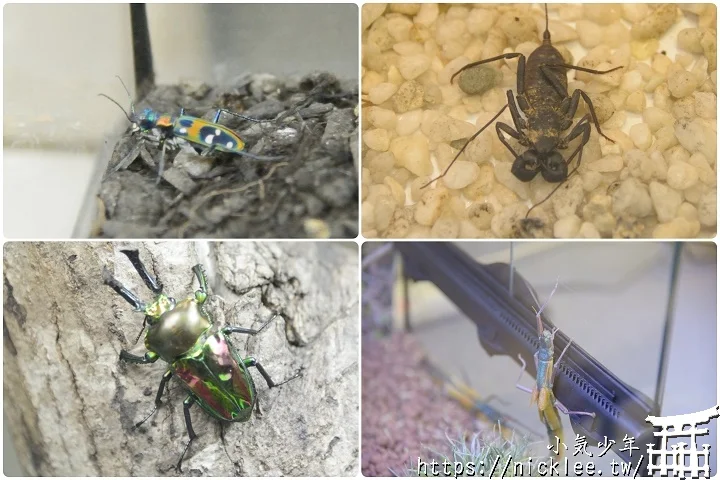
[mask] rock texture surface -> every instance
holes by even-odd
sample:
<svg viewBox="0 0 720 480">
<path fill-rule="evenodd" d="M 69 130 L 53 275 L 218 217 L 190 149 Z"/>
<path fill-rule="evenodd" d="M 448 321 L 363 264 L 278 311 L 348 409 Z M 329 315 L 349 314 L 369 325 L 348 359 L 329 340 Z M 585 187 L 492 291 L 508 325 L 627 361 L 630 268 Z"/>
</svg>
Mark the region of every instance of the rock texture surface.
<svg viewBox="0 0 720 480">
<path fill-rule="evenodd" d="M 258 373 L 253 371 L 262 413 L 246 423 L 221 423 L 196 406 L 190 411 L 197 436 L 183 462 L 183 475 L 234 476 L 351 476 L 357 474 L 359 413 L 357 247 L 354 243 L 221 243 L 195 242 L 123 243 L 6 243 L 4 257 L 4 401 L 6 417 L 21 463 L 29 475 L 56 476 L 154 476 L 177 475 L 174 467 L 187 440 L 182 405 L 186 395 L 180 382 L 173 378 L 154 417 L 138 429 L 132 427 L 149 413 L 166 364 L 130 365 L 118 361 L 121 348 L 141 355 L 145 350 L 141 342 L 133 346 L 143 318 L 101 281 L 103 266 L 147 302 L 151 297 L 120 248 L 137 248 L 149 270 L 161 280 L 168 294 L 182 299 L 198 288 L 190 270 L 195 263 L 206 265 L 212 296 L 209 304 L 217 322 L 256 328 L 275 313 L 279 316 L 258 336 L 234 335 L 231 342 L 243 355 L 257 357 L 276 381 L 283 381 L 302 367 L 304 376 L 270 391 Z"/>
</svg>

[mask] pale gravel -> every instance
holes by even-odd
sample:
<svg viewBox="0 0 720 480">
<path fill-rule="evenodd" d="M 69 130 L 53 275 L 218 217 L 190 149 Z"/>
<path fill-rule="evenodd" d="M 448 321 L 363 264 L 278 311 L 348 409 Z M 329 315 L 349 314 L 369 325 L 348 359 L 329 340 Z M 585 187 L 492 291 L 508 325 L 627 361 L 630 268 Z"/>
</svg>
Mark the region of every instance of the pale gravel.
<svg viewBox="0 0 720 480">
<path fill-rule="evenodd" d="M 516 59 L 490 64 L 500 83 L 480 95 L 467 95 L 449 78 L 466 63 L 513 51 L 529 54 L 539 44 L 544 26 L 544 11 L 528 4 L 477 7 L 461 5 L 439 8 L 437 4 L 376 5 L 363 7 L 363 132 L 370 137 L 363 143 L 362 232 L 366 238 L 430 237 L 479 238 L 530 236 L 621 237 L 711 237 L 716 231 L 716 175 L 716 8 L 712 5 L 550 5 L 552 39 L 567 61 L 586 68 L 607 69 L 621 64 L 627 68 L 607 75 L 569 74 L 569 91 L 580 87 L 591 96 L 604 132 L 616 143 L 600 138 L 594 126 L 579 171 L 583 183 L 579 198 L 575 189 L 569 202 L 565 185 L 530 215 L 541 220 L 539 228 L 523 228 L 521 221 L 530 205 L 540 201 L 555 188 L 539 177 L 525 185 L 508 173 L 512 159 L 491 126 L 468 146 L 446 178 L 425 189 L 419 188 L 444 170 L 468 136 L 485 123 L 506 103 L 505 90 L 515 87 Z M 676 28 L 683 14 L 694 27 Z M 600 212 L 588 206 L 601 204 L 608 197 L 610 203 Z M 573 58 L 577 44 L 591 49 Z M 371 187 L 380 183 L 390 191 L 381 193 Z M 582 102 L 575 120 L 588 111 Z M 507 111 L 498 119 L 512 125 Z"/>
</svg>

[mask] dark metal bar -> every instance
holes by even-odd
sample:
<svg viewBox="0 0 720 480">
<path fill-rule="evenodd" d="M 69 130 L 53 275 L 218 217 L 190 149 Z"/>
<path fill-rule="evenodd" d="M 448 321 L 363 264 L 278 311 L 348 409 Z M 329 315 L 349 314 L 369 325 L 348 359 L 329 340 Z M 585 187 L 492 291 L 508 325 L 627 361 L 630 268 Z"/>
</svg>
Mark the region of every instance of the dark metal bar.
<svg viewBox="0 0 720 480">
<path fill-rule="evenodd" d="M 664 395 L 668 356 L 674 320 L 675 301 L 678 283 L 682 252 L 682 242 L 675 242 L 673 249 L 673 256 L 672 258 L 668 301 L 666 309 L 666 317 L 662 343 L 660 354 L 658 376 L 656 384 L 655 397 L 655 402 L 660 412 Z"/>
<path fill-rule="evenodd" d="M 403 262 L 399 258 L 397 262 L 401 264 L 403 285 L 403 300 L 404 320 L 405 332 L 411 332 L 412 330 L 410 314 L 409 284 L 410 280 L 405 270 L 405 266 Z"/>
<path fill-rule="evenodd" d="M 509 283 L 508 288 L 509 294 L 512 298 L 514 295 L 514 270 L 515 272 L 514 263 L 514 242 L 511 242 L 509 248 L 509 264 L 510 268 L 509 277 Z"/>
<path fill-rule="evenodd" d="M 155 78 L 148 22 L 146 9 L 146 5 L 141 3 L 131 3 L 130 6 L 132 35 L 133 39 L 134 70 L 135 76 L 136 98 L 143 98 L 154 86 L 155 82 Z"/>
<path fill-rule="evenodd" d="M 480 344 L 489 355 L 508 355 L 519 365 L 518 353 L 527 360 L 527 371 L 534 376 L 537 372 L 532 357 L 539 347 L 535 315 L 530 307 L 534 304 L 529 288 L 520 274 L 515 272 L 513 276 L 514 296 L 509 295 L 508 284 L 510 273 L 509 265 L 504 263 L 481 265 L 455 245 L 444 242 L 396 242 L 395 247 L 403 256 L 406 275 L 414 279 L 432 281 L 477 327 Z M 622 381 L 573 341 L 558 367 L 559 372 L 554 384 L 555 397 L 571 410 L 596 412 L 596 418 L 571 415 L 570 422 L 575 433 L 586 437 L 588 441 L 603 442 L 606 438 L 616 441 L 612 448 L 624 461 L 631 461 L 628 450 L 622 451 L 625 435 L 634 437 L 636 445 L 656 444 L 653 429 L 644 419 L 649 415 L 658 415 L 658 409 L 649 398 Z M 570 339 L 559 330 L 554 338 L 557 351 L 562 351 Z M 547 316 L 543 315 L 545 328 L 555 328 Z M 645 471 L 646 460 L 639 471 Z M 488 368 L 478 364 L 477 369 Z"/>
</svg>

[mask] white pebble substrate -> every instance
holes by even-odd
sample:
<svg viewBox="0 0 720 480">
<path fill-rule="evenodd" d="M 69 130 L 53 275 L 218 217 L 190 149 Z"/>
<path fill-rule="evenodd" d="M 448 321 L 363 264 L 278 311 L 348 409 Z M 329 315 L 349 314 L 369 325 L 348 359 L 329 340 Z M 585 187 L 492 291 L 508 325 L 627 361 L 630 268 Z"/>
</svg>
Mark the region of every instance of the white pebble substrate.
<svg viewBox="0 0 720 480">
<path fill-rule="evenodd" d="M 604 133 L 615 140 L 614 144 L 600 137 L 594 125 L 579 169 L 549 200 L 533 210 L 529 217 L 541 220 L 521 228 L 521 222 L 531 205 L 544 199 L 558 184 L 549 184 L 539 175 L 529 183 L 520 182 L 510 173 L 513 157 L 498 140 L 493 124 L 472 142 L 444 178 L 421 191 L 420 187 L 445 169 L 461 145 L 505 105 L 507 88 L 515 91 L 517 60 L 502 60 L 486 65 L 503 76 L 498 85 L 482 95 L 467 95 L 449 77 L 469 62 L 516 51 L 529 55 L 540 43 L 544 26 L 544 10 L 536 5 L 457 4 L 439 8 L 437 4 L 366 4 L 363 8 L 363 116 L 362 231 L 365 238 L 506 238 L 510 237 L 603 238 L 681 238 L 714 237 L 717 223 L 716 116 L 716 10 L 713 4 L 647 5 L 571 5 L 549 4 L 552 42 L 572 64 L 602 70 L 622 65 L 627 68 L 604 76 L 570 71 L 569 94 L 579 87 L 590 95 Z M 575 122 L 587 112 L 581 99 Z M 508 110 L 498 120 L 513 126 Z M 574 150 L 575 141 L 563 154 L 565 158 Z"/>
</svg>

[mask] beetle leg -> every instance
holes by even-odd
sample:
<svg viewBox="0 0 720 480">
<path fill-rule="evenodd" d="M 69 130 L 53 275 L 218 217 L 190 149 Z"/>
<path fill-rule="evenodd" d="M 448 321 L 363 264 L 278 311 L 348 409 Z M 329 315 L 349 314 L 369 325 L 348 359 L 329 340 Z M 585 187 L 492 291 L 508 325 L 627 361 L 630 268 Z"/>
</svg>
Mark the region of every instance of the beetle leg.
<svg viewBox="0 0 720 480">
<path fill-rule="evenodd" d="M 259 161 L 277 161 L 284 160 L 288 157 L 282 156 L 278 156 L 274 157 L 270 156 L 264 156 L 256 155 L 240 150 L 231 152 L 234 154 L 247 157 Z"/>
<path fill-rule="evenodd" d="M 578 89 L 573 92 L 570 106 L 568 110 L 568 114 L 569 118 L 574 117 L 578 107 L 580 96 L 584 99 L 588 107 L 590 117 L 593 121 L 599 134 L 614 144 L 614 140 L 602 133 L 592 102 L 588 95 L 583 91 Z M 571 133 L 568 137 L 573 134 Z"/>
<path fill-rule="evenodd" d="M 133 344 L 137 344 L 141 336 L 145 329 L 148 322 L 148 318 L 150 318 L 146 315 L 143 321 L 142 327 L 135 340 Z"/>
<path fill-rule="evenodd" d="M 567 94 L 566 89 L 562 87 L 557 78 L 548 74 L 548 69 L 552 69 L 565 68 L 593 74 L 606 74 L 623 68 L 623 66 L 616 67 L 608 70 L 602 71 L 566 64 L 550 64 L 541 66 L 539 67 L 544 76 L 550 81 L 561 96 L 565 97 Z M 592 107 L 587 96 L 583 94 L 583 96 L 589 104 L 591 111 Z M 601 135 L 606 136 L 600 132 L 599 125 L 598 130 Z M 574 116 L 574 109 L 573 113 L 570 117 Z M 608 140 L 612 140 L 605 136 Z"/>
<path fill-rule="evenodd" d="M 213 123 L 218 123 L 221 113 L 226 113 L 230 115 L 250 121 L 258 123 L 267 122 L 267 120 L 263 120 L 250 117 L 236 113 L 226 109 L 218 109 L 213 119 Z"/>
<path fill-rule="evenodd" d="M 523 143 L 523 135 L 516 131 L 511 127 L 505 123 L 501 122 L 496 122 L 496 132 L 501 142 L 513 155 L 517 159 L 519 156 L 508 142 L 503 133 L 507 134 Z"/>
<path fill-rule="evenodd" d="M 582 134 L 582 138 L 579 145 L 567 160 L 569 166 L 575 156 L 579 154 L 577 165 L 568 176 L 572 175 L 580 166 L 582 155 L 582 150 L 589 140 L 590 136 L 589 114 L 585 114 L 572 130 L 565 138 L 562 143 L 566 144 L 568 143 Z"/>
<path fill-rule="evenodd" d="M 291 377 L 279 383 L 275 383 L 261 364 L 253 357 L 249 357 L 242 360 L 246 367 L 256 367 L 259 372 L 263 377 L 268 385 L 269 388 L 272 388 L 280 386 L 302 375 L 302 368 Z"/>
<path fill-rule="evenodd" d="M 121 350 L 120 355 L 120 360 L 126 361 L 131 363 L 140 364 L 148 364 L 153 363 L 158 360 L 159 356 L 155 352 L 149 351 L 144 356 L 140 356 L 132 354 L 124 350 Z"/>
<path fill-rule="evenodd" d="M 597 129 L 598 133 L 611 142 L 616 143 L 613 139 L 605 135 L 601 130 L 600 126 L 594 107 L 590 98 L 584 91 L 580 90 L 575 90 L 578 91 L 585 101 L 587 105 L 592 119 Z"/>
<path fill-rule="evenodd" d="M 173 371 L 169 370 L 163 375 L 156 395 L 154 407 L 150 413 L 141 421 L 135 424 L 134 428 L 138 428 L 153 416 L 162 403 L 161 398 L 164 392 L 167 383 L 170 379 Z"/>
<path fill-rule="evenodd" d="M 203 304 L 207 298 L 208 293 L 207 278 L 203 268 L 201 264 L 198 264 L 192 267 L 193 272 L 198 280 L 199 284 L 199 290 L 195 292 L 195 297 L 199 304 Z"/>
<path fill-rule="evenodd" d="M 255 335 L 263 331 L 278 315 L 274 315 L 274 316 L 263 324 L 258 329 L 254 329 L 236 326 L 227 326 L 222 328 L 223 333 L 227 334 L 234 333 L 246 334 L 251 335 Z"/>
<path fill-rule="evenodd" d="M 206 157 L 210 155 L 213 151 L 215 151 L 216 146 L 214 145 L 212 145 L 207 148 L 203 150 L 200 154 L 201 157 Z"/>
<path fill-rule="evenodd" d="M 441 178 L 445 176 L 454 163 L 459 157 L 469 144 L 489 126 L 493 122 L 501 115 L 508 106 L 507 103 L 491 120 L 473 135 L 472 135 L 450 163 L 443 173 L 431 180 L 421 187 L 421 189 L 425 188 L 434 182 Z"/>
<path fill-rule="evenodd" d="M 227 334 L 234 333 L 246 334 L 250 335 L 254 335 L 258 334 L 261 330 L 256 330 L 254 329 L 236 326 L 227 326 L 222 328 L 223 333 Z M 261 329 L 268 324 L 266 323 Z"/>
<path fill-rule="evenodd" d="M 602 71 L 591 69 L 586 68 L 568 64 L 548 64 L 550 65 L 545 65 L 541 67 L 552 68 L 565 68 L 593 74 L 603 74 L 610 73 L 620 69 L 624 66 L 619 66 L 608 70 Z"/>
<path fill-rule="evenodd" d="M 196 399 L 192 396 L 188 396 L 184 402 L 184 416 L 189 439 L 184 449 L 178 462 L 176 467 L 179 472 L 182 472 L 181 466 L 183 458 L 188 450 L 191 443 L 197 437 L 193 429 L 190 414 L 190 408 L 194 403 Z"/>
<path fill-rule="evenodd" d="M 525 58 L 523 54 L 517 53 L 509 53 L 487 59 L 474 62 L 464 66 L 454 74 L 451 78 L 451 84 L 456 76 L 462 72 L 466 70 L 482 64 L 488 63 L 499 60 L 504 59 L 510 59 L 520 57 L 518 68 L 518 92 L 522 94 L 524 90 L 521 90 L 520 87 L 525 85 L 521 83 L 524 79 L 524 75 L 519 75 L 520 69 L 520 63 L 522 63 L 522 69 L 524 73 L 524 63 Z"/>
<path fill-rule="evenodd" d="M 570 97 L 566 97 L 560 102 L 559 111 L 565 114 L 567 114 L 569 110 L 571 104 L 571 100 Z M 568 117 L 570 121 L 572 121 L 572 117 Z"/>
<path fill-rule="evenodd" d="M 145 146 L 145 144 L 144 143 L 142 147 L 140 150 L 140 157 L 150 169 L 154 169 L 156 168 L 156 164 L 155 160 Z"/>
<path fill-rule="evenodd" d="M 544 77 L 548 80 L 559 95 L 563 99 L 567 98 L 567 89 L 554 74 L 550 73 L 552 70 L 547 65 L 543 65 L 539 67 L 540 71 Z M 563 75 L 567 75 L 564 72 Z"/>
<path fill-rule="evenodd" d="M 147 133 L 143 133 L 142 136 L 143 139 L 150 141 L 150 142 L 159 144 L 162 140 L 161 136 L 159 135 L 152 135 Z"/>
<path fill-rule="evenodd" d="M 524 118 L 521 117 L 518 110 L 518 106 L 515 98 L 513 94 L 512 90 L 508 90 L 507 93 L 508 104 L 513 122 L 516 128 L 519 130 L 527 129 L 527 123 Z M 521 108 L 525 111 L 525 109 L 522 105 L 523 101 L 527 105 L 524 96 L 518 95 L 517 99 L 518 103 L 521 103 Z"/>
<path fill-rule="evenodd" d="M 158 174 L 156 181 L 156 184 L 159 184 L 161 180 L 162 176 L 164 172 L 165 158 L 166 142 L 162 140 L 161 145 L 161 150 L 159 163 Z"/>
<path fill-rule="evenodd" d="M 125 287 L 111 275 L 107 268 L 103 268 L 102 277 L 105 284 L 109 286 L 129 303 L 131 304 L 136 311 L 144 311 L 145 305 L 135 293 Z"/>
<path fill-rule="evenodd" d="M 138 274 L 147 286 L 153 293 L 158 294 L 162 292 L 163 288 L 162 284 L 158 283 L 156 279 L 151 275 L 141 260 L 137 249 L 133 250 L 120 250 L 128 258 Z"/>
</svg>

